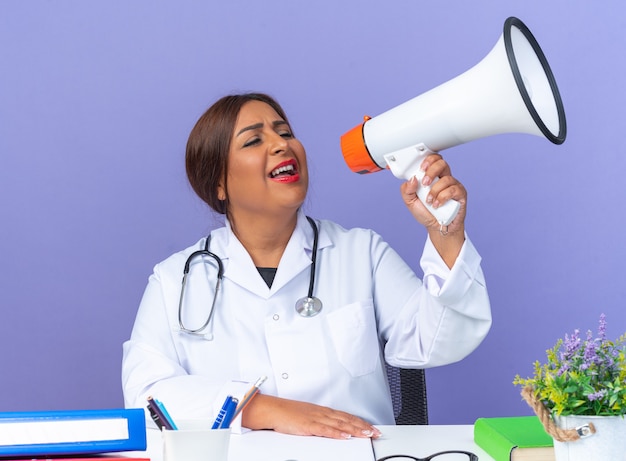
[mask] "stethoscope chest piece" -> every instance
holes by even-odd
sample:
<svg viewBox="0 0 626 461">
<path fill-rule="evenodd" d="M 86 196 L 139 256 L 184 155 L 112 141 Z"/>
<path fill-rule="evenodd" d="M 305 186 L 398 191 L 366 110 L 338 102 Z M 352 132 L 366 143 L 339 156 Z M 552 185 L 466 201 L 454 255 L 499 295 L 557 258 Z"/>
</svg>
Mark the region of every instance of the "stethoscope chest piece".
<svg viewBox="0 0 626 461">
<path fill-rule="evenodd" d="M 314 297 L 307 296 L 299 299 L 296 303 L 295 307 L 297 312 L 304 317 L 312 317 L 318 314 L 322 309 L 322 302 L 318 298 Z"/>
</svg>

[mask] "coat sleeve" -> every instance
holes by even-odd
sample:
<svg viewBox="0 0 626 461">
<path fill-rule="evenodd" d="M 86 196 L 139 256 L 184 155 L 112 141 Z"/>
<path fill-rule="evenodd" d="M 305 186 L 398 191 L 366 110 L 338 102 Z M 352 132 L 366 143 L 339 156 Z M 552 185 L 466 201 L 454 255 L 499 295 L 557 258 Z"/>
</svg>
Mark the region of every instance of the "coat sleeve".
<svg viewBox="0 0 626 461">
<path fill-rule="evenodd" d="M 147 397 L 152 396 L 163 402 L 174 420 L 178 418 L 215 418 L 227 394 L 241 398 L 252 384 L 238 381 L 228 382 L 207 376 L 189 374 L 179 359 L 172 334 L 179 334 L 177 329 L 167 314 L 165 299 L 173 297 L 163 292 L 168 284 L 162 280 L 158 265 L 150 277 L 138 310 L 130 339 L 123 344 L 122 377 L 122 384 L 125 406 L 131 408 L 145 408 Z"/>
<path fill-rule="evenodd" d="M 427 240 L 421 260 L 424 276 L 423 280 L 401 306 L 388 306 L 384 294 L 377 289 L 378 302 L 382 311 L 379 316 L 385 343 L 385 358 L 391 365 L 408 368 L 423 368 L 439 366 L 459 361 L 476 349 L 486 336 L 491 326 L 491 309 L 484 276 L 480 266 L 481 259 L 468 236 L 454 265 L 451 270 L 444 264 L 431 241 Z M 377 270 L 377 276 L 383 286 L 389 286 L 388 275 L 406 270 L 391 256 Z M 392 322 L 386 312 L 395 312 L 396 317 Z"/>
</svg>

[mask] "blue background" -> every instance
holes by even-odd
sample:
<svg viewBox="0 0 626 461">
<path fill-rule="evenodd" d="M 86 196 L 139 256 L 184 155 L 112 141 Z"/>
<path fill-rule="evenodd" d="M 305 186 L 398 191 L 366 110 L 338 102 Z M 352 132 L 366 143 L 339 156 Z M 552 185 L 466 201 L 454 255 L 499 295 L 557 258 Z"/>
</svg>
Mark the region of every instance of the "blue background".
<svg viewBox="0 0 626 461">
<path fill-rule="evenodd" d="M 538 136 L 509 133 L 478 140 L 442 152 L 469 192 L 468 234 L 481 253 L 492 300 L 494 323 L 491 333 L 477 351 L 460 363 L 427 371 L 431 423 L 472 423 L 477 417 L 532 414 L 512 382 L 515 374 L 530 375 L 533 365 L 557 339 L 575 328 L 596 330 L 599 314 L 607 313 L 609 336 L 615 338 L 626 330 L 624 264 L 625 93 L 623 89 L 626 8 L 618 0 L 598 2 L 555 0 L 479 1 L 357 0 L 302 2 L 283 0 L 250 1 L 152 0 L 3 0 L 0 4 L 0 331 L 1 411 L 114 407 L 122 405 L 120 377 L 121 345 L 128 335 L 152 265 L 200 238 L 221 222 L 192 193 L 184 172 L 184 149 L 189 130 L 209 104 L 226 93 L 255 90 L 271 93 L 283 104 L 298 135 L 307 149 L 312 179 L 306 210 L 310 215 L 334 219 L 345 226 L 371 227 L 383 235 L 416 271 L 425 233 L 407 213 L 399 195 L 400 181 L 387 171 L 361 177 L 347 169 L 339 147 L 339 136 L 369 115 L 375 116 L 456 76 L 478 63 L 496 44 L 507 16 L 522 18 L 538 40 L 552 67 L 565 105 L 569 138 L 559 147 Z"/>
</svg>

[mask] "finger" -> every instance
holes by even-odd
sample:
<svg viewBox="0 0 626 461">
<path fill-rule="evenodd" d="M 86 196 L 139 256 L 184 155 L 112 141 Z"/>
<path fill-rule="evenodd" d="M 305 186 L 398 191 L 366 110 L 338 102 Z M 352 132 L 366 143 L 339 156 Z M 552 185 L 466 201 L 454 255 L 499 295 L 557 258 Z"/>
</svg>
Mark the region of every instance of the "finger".
<svg viewBox="0 0 626 461">
<path fill-rule="evenodd" d="M 459 182 L 452 176 L 444 176 L 433 183 L 430 187 L 429 194 L 431 198 L 437 197 L 445 190 L 453 186 Z"/>
<path fill-rule="evenodd" d="M 423 169 L 425 173 L 422 179 L 422 184 L 427 186 L 431 184 L 436 178 L 440 178 L 451 175 L 451 171 L 449 165 L 444 159 L 437 155 L 432 155 L 427 157 L 427 160 L 422 164 L 424 165 Z"/>
<path fill-rule="evenodd" d="M 431 205 L 432 203 L 433 208 L 437 208 L 441 206 L 450 200 L 455 200 L 461 203 L 465 203 L 467 194 L 466 195 L 465 189 L 461 183 L 456 183 L 448 187 L 447 187 L 437 194 L 433 194 L 431 199 L 429 196 L 429 200 L 432 200 Z"/>
<path fill-rule="evenodd" d="M 441 155 L 436 153 L 432 153 L 432 154 L 427 155 L 420 165 L 420 169 L 425 172 L 426 172 L 431 165 L 436 162 L 443 158 L 442 157 Z"/>
<path fill-rule="evenodd" d="M 445 176 L 437 181 L 431 188 L 428 195 L 427 202 L 436 208 L 442 205 L 451 199 L 459 201 L 464 201 L 467 194 L 463 185 L 451 176 Z"/>
<path fill-rule="evenodd" d="M 417 200 L 417 191 L 419 188 L 419 181 L 413 176 L 407 181 L 401 185 L 401 193 L 405 203 L 410 204 L 416 200 Z"/>
<path fill-rule="evenodd" d="M 340 419 L 330 419 L 323 422 L 320 421 L 312 423 L 309 429 L 312 435 L 338 439 L 361 438 L 376 438 L 381 435 L 380 431 L 375 427 L 364 422 L 354 424 L 354 423 Z"/>
<path fill-rule="evenodd" d="M 364 420 L 352 414 L 341 411 L 324 408 L 320 414 L 313 420 L 320 424 L 317 429 L 336 438 L 363 437 L 371 437 L 377 434 L 380 435 L 380 431 L 376 428 Z"/>
<path fill-rule="evenodd" d="M 357 417 L 356 416 L 347 414 L 347 419 L 339 419 L 337 422 L 338 426 L 342 431 L 350 434 L 355 437 L 365 438 L 376 437 L 380 436 L 380 431 L 376 427 Z"/>
</svg>

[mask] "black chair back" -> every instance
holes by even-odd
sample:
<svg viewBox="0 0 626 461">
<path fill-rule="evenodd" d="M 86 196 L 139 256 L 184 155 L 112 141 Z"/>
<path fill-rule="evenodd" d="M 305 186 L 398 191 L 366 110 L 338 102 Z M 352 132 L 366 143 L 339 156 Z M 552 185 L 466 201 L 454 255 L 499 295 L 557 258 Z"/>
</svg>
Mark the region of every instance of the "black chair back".
<svg viewBox="0 0 626 461">
<path fill-rule="evenodd" d="M 390 366 L 386 364 L 395 416 L 396 424 L 401 425 L 428 425 L 428 419 L 427 394 L 426 387 L 425 370 L 421 369 L 403 369 Z"/>
</svg>

